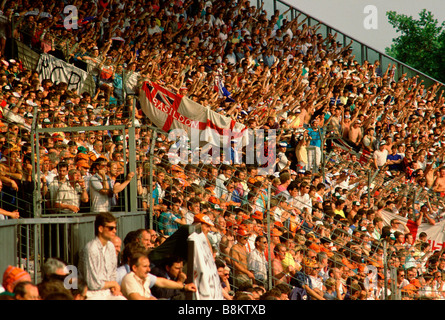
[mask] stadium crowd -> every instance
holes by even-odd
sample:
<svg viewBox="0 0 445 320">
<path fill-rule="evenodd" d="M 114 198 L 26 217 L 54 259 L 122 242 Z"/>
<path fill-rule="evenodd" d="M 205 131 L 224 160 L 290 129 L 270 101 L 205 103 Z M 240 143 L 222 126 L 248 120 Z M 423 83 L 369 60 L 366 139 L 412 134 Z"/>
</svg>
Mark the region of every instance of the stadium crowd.
<svg viewBox="0 0 445 320">
<path fill-rule="evenodd" d="M 41 2 L 8 2 L 2 9 L 2 55 L 0 75 L 1 145 L 0 177 L 2 189 L 0 217 L 13 219 L 31 217 L 33 180 L 31 150 L 32 124 L 42 128 L 73 127 L 73 130 L 40 135 L 40 180 L 45 213 L 96 212 L 101 218 L 105 212 L 124 211 L 128 183 L 137 178 L 138 208 L 154 210 L 155 229 L 137 230 L 124 239 L 121 259 L 108 259 L 112 272 L 99 281 L 87 275 L 81 292 L 66 292 L 61 288 L 42 285 L 37 292 L 23 270 L 6 271 L 3 284 L 6 293 L 22 298 L 32 289 L 32 297 L 48 297 L 52 291 L 59 293 L 55 298 L 84 298 L 104 289 L 115 297 L 181 299 L 183 292 L 196 290 L 193 284 L 185 284 L 182 260 L 157 267 L 156 276 L 148 278 L 141 295 L 129 292 L 147 272 L 146 250 L 158 246 L 182 225 L 201 223 L 214 255 L 225 299 L 260 299 L 381 300 L 398 294 L 387 288 L 397 288 L 402 299 L 444 299 L 445 257 L 443 250 L 432 250 L 425 233 L 414 237 L 408 226 L 395 219 L 385 224 L 384 210 L 408 219 L 416 225 L 439 223 L 444 214 L 445 170 L 443 166 L 445 103 L 438 82 L 427 89 L 418 77 L 398 76 L 394 65 L 381 66 L 379 61 L 358 63 L 349 44 L 338 42 L 335 35 L 318 33 L 319 25 L 308 26 L 299 16 L 288 20 L 289 12 L 269 14 L 247 1 L 111 1 L 78 1 L 78 29 L 65 30 L 63 5 Z M 278 133 L 277 146 L 268 151 L 268 159 L 277 159 L 269 175 L 257 175 L 263 164 L 245 165 L 234 153 L 223 154 L 217 163 L 183 164 L 173 160 L 173 142 L 161 133 L 157 136 L 154 149 L 150 150 L 153 132 L 137 101 L 138 89 L 145 80 L 152 81 L 246 125 L 250 130 L 275 129 Z M 34 50 L 51 54 L 89 72 L 95 80 L 94 92 L 72 92 L 66 84 L 40 78 L 38 71 L 26 69 L 18 57 L 6 58 L 10 37 L 20 40 Z M 133 115 L 135 119 L 137 171 L 127 171 L 128 148 L 124 149 L 126 134 L 117 130 L 95 131 L 97 125 L 130 125 Z M 96 242 L 105 239 L 103 246 L 112 253 L 113 219 L 105 217 L 96 227 Z M 221 96 L 214 85 L 221 80 L 229 95 Z M 391 268 L 396 268 L 397 277 L 389 281 Z M 18 278 L 28 280 L 13 291 Z M 91 131 L 76 131 L 75 126 L 91 127 Z M 155 156 L 153 167 L 148 163 L 151 150 Z M 150 238 L 142 248 L 133 243 L 142 243 L 146 236 Z M 154 180 L 152 191 L 148 182 L 151 172 Z M 368 172 L 375 178 L 369 182 Z"/>
</svg>

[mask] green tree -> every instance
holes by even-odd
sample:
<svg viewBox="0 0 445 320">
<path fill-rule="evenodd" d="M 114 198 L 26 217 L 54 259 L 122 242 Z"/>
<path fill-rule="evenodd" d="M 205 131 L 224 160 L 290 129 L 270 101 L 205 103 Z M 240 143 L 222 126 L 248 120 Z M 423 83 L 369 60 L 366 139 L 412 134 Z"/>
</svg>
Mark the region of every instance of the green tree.
<svg viewBox="0 0 445 320">
<path fill-rule="evenodd" d="M 390 48 L 386 48 L 386 53 L 400 61 L 442 82 L 445 82 L 445 21 L 441 24 L 434 18 L 432 13 L 423 9 L 419 14 L 420 19 L 416 20 L 411 16 L 407 16 L 403 14 L 398 14 L 394 11 L 388 11 L 386 14 L 390 23 L 401 35 L 393 39 L 393 43 Z"/>
</svg>

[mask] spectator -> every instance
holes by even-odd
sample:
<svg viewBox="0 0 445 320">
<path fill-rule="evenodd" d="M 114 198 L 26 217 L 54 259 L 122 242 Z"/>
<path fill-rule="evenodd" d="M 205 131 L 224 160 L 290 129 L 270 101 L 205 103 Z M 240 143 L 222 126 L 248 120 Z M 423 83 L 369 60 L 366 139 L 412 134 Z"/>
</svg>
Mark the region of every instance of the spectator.
<svg viewBox="0 0 445 320">
<path fill-rule="evenodd" d="M 47 204 L 52 211 L 50 212 L 56 213 L 55 201 L 59 190 L 62 186 L 68 183 L 67 179 L 68 175 L 68 164 L 65 162 L 60 162 L 57 166 L 57 174 L 58 174 L 49 185 L 47 189 L 44 186 L 43 190 L 43 194 L 45 197 L 45 195 L 49 196 L 49 200 Z"/>
<path fill-rule="evenodd" d="M 113 206 L 112 210 L 115 211 L 125 211 L 126 209 L 126 197 L 124 193 L 124 190 L 128 191 L 127 192 L 127 197 L 130 193 L 128 186 L 135 175 L 135 173 L 133 172 L 128 172 L 128 173 L 125 177 L 124 173 L 119 174 L 115 179 L 115 181 L 113 185 L 113 191 L 115 195 L 116 198 L 117 196 L 116 202 L 117 202 L 115 206 Z M 116 162 L 113 164 L 117 166 Z M 128 209 L 131 209 L 130 205 Z M 130 198 L 129 196 L 128 199 Z"/>
<path fill-rule="evenodd" d="M 154 285 L 162 288 L 175 289 L 196 292 L 196 286 L 192 283 L 184 284 L 186 283 L 180 283 L 164 278 L 154 276 L 150 272 L 150 262 L 148 256 L 143 253 L 137 253 L 132 258 L 130 262 L 130 267 L 132 271 L 123 278 L 122 283 L 123 292 L 126 298 L 130 300 L 157 300 L 157 298 L 152 295 L 150 290 Z"/>
<path fill-rule="evenodd" d="M 152 241 L 152 237 L 149 230 L 143 229 L 139 229 L 135 231 L 135 237 L 134 242 L 138 243 L 139 245 L 144 247 L 147 251 L 151 246 Z"/>
<path fill-rule="evenodd" d="M 16 301 L 17 300 L 40 300 L 39 292 L 37 286 L 32 283 L 33 282 L 27 281 L 22 281 L 17 284 L 14 289 L 14 293 Z"/>
<path fill-rule="evenodd" d="M 111 186 L 111 180 L 107 173 L 107 162 L 104 158 L 100 158 L 92 164 L 97 166 L 97 172 L 89 179 L 90 189 L 90 194 L 91 212 L 106 212 L 111 210 L 111 200 L 114 194 L 113 190 Z"/>
<path fill-rule="evenodd" d="M 8 266 L 5 271 L 3 275 L 3 279 L 2 284 L 4 291 L 0 293 L 1 296 L 7 296 L 14 297 L 14 290 L 16 285 L 21 282 L 31 282 L 31 277 L 29 273 L 20 268 L 12 266 Z"/>
<path fill-rule="evenodd" d="M 125 275 L 131 272 L 129 264 L 131 257 L 136 253 L 134 252 L 145 251 L 148 249 L 139 242 L 137 241 L 133 241 L 126 244 L 123 251 L 121 264 L 117 267 L 116 274 L 116 280 L 120 286 L 122 281 L 122 280 Z"/>
<path fill-rule="evenodd" d="M 254 274 L 255 278 L 255 284 L 262 286 L 267 288 L 268 270 L 268 265 L 265 253 L 267 242 L 266 236 L 258 235 L 255 240 L 255 247 L 248 255 L 247 261 L 248 269 Z"/>
<path fill-rule="evenodd" d="M 216 265 L 221 284 L 223 296 L 225 300 L 233 300 L 233 291 L 231 291 L 231 287 L 229 279 L 230 279 L 230 269 L 223 260 L 219 259 L 216 259 L 215 263 Z"/>
<path fill-rule="evenodd" d="M 374 165 L 376 169 L 382 169 L 385 165 L 387 161 L 388 155 L 388 151 L 385 147 L 386 143 L 386 141 L 382 140 L 379 145 L 379 149 L 374 152 Z"/>
<path fill-rule="evenodd" d="M 116 280 L 117 260 L 114 246 L 110 240 L 116 235 L 116 219 L 110 212 L 103 212 L 96 215 L 95 226 L 95 239 L 91 240 L 83 249 L 80 255 L 79 268 L 79 272 L 88 285 L 88 299 L 123 299 L 119 284 Z"/>
<path fill-rule="evenodd" d="M 15 210 L 11 212 L 8 211 L 3 209 L 4 208 L 0 208 L 0 220 L 4 220 L 8 218 L 8 217 L 12 219 L 17 219 L 21 216 L 20 215 L 18 211 L 19 210 Z M 3 185 L 2 181 L 0 179 L 0 192 L 2 191 Z"/>
<path fill-rule="evenodd" d="M 151 270 L 151 274 L 158 277 L 164 278 L 175 281 L 182 285 L 186 282 L 187 276 L 183 271 L 184 263 L 182 258 L 176 257 L 171 257 Z M 152 290 L 153 295 L 159 299 L 185 300 L 185 297 L 182 292 L 176 289 L 161 288 L 156 286 L 154 286 Z"/>
<path fill-rule="evenodd" d="M 231 259 L 231 263 L 233 267 L 234 275 L 233 274 L 235 288 L 241 285 L 246 283 L 251 285 L 255 279 L 255 274 L 248 270 L 248 264 L 247 262 L 248 254 L 247 250 L 245 246 L 247 242 L 247 232 L 243 229 L 238 229 L 238 232 L 236 234 L 237 243 L 236 243 L 231 247 L 229 255 Z"/>
<path fill-rule="evenodd" d="M 88 203 L 89 199 L 85 183 L 85 181 L 81 178 L 80 173 L 77 169 L 71 169 L 68 173 L 68 179 L 67 183 L 62 184 L 59 188 L 54 202 L 54 207 L 59 210 L 63 213 L 78 213 L 83 203 Z"/>
<path fill-rule="evenodd" d="M 316 266 L 316 262 L 306 258 L 304 258 L 301 271 L 297 271 L 295 278 L 292 278 L 290 284 L 298 287 L 304 289 L 307 293 L 311 300 L 325 300 L 324 296 L 320 296 L 319 292 L 313 289 L 313 285 L 309 276 L 312 271 Z"/>
<path fill-rule="evenodd" d="M 169 236 L 178 230 L 180 225 L 185 225 L 186 223 L 185 218 L 183 212 L 180 210 L 181 202 L 180 198 L 174 197 L 168 206 L 170 210 L 166 212 L 162 212 L 159 218 L 159 231 L 163 234 Z"/>
<path fill-rule="evenodd" d="M 285 245 L 280 243 L 275 245 L 273 251 L 274 249 L 274 254 L 275 258 L 272 261 L 272 272 L 274 279 L 274 285 L 284 283 L 289 284 L 291 278 L 296 271 L 293 264 L 288 264 L 285 268 L 284 263 L 288 250 Z"/>
<path fill-rule="evenodd" d="M 82 279 L 78 278 L 72 279 L 72 280 L 74 284 L 75 282 L 76 286 L 73 285 L 70 290 L 74 300 L 85 300 L 87 299 L 87 295 L 88 289 L 86 282 Z"/>
<path fill-rule="evenodd" d="M 118 260 L 118 264 L 120 261 L 120 257 L 122 246 L 122 239 L 118 236 L 116 234 L 116 236 L 112 238 L 111 242 L 112 242 L 114 246 L 116 251 L 116 255 Z"/>
<path fill-rule="evenodd" d="M 48 258 L 42 267 L 42 282 L 53 280 L 60 280 L 64 281 L 65 278 L 68 274 L 67 266 L 65 262 L 59 259 L 55 258 Z"/>
</svg>

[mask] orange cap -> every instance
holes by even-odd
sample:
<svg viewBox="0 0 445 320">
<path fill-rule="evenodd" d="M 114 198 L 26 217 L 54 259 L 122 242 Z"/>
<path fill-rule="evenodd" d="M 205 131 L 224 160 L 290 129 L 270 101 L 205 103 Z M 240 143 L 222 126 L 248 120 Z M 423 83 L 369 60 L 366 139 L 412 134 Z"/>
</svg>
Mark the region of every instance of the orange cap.
<svg viewBox="0 0 445 320">
<path fill-rule="evenodd" d="M 90 166 L 88 162 L 89 161 L 83 160 L 79 160 L 78 162 L 77 160 L 76 166 L 79 167 L 90 168 Z"/>
<path fill-rule="evenodd" d="M 211 226 L 215 226 L 214 225 L 210 218 L 205 214 L 201 213 L 202 214 L 196 214 L 194 217 L 194 222 L 207 224 L 207 225 Z"/>
</svg>

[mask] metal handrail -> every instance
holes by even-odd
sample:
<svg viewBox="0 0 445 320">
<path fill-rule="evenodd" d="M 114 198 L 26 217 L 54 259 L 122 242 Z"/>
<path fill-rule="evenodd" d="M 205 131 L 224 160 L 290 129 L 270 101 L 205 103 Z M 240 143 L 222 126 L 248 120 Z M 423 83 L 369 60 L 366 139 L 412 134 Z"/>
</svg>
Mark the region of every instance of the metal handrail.
<svg viewBox="0 0 445 320">
<path fill-rule="evenodd" d="M 289 7 L 306 16 L 310 19 L 313 19 L 317 21 L 322 25 L 328 28 L 327 32 L 331 30 L 336 30 L 343 35 L 344 39 L 346 37 L 350 39 L 359 44 L 360 44 L 362 52 L 364 48 L 367 57 L 368 53 L 368 49 L 375 51 L 379 56 L 379 61 L 382 62 L 382 56 L 392 61 L 397 64 L 398 76 L 403 74 L 401 67 L 405 68 L 434 83 L 438 83 L 445 87 L 445 84 L 434 78 L 390 56 L 376 49 L 371 46 L 367 45 L 353 37 L 324 22 L 319 19 L 315 18 L 308 14 L 303 10 L 296 8 L 294 5 L 290 4 L 283 0 L 274 0 L 274 8 L 276 8 L 276 2 Z M 365 60 L 362 54 L 361 57 L 361 64 Z M 344 45 L 345 40 L 342 44 Z"/>
</svg>

